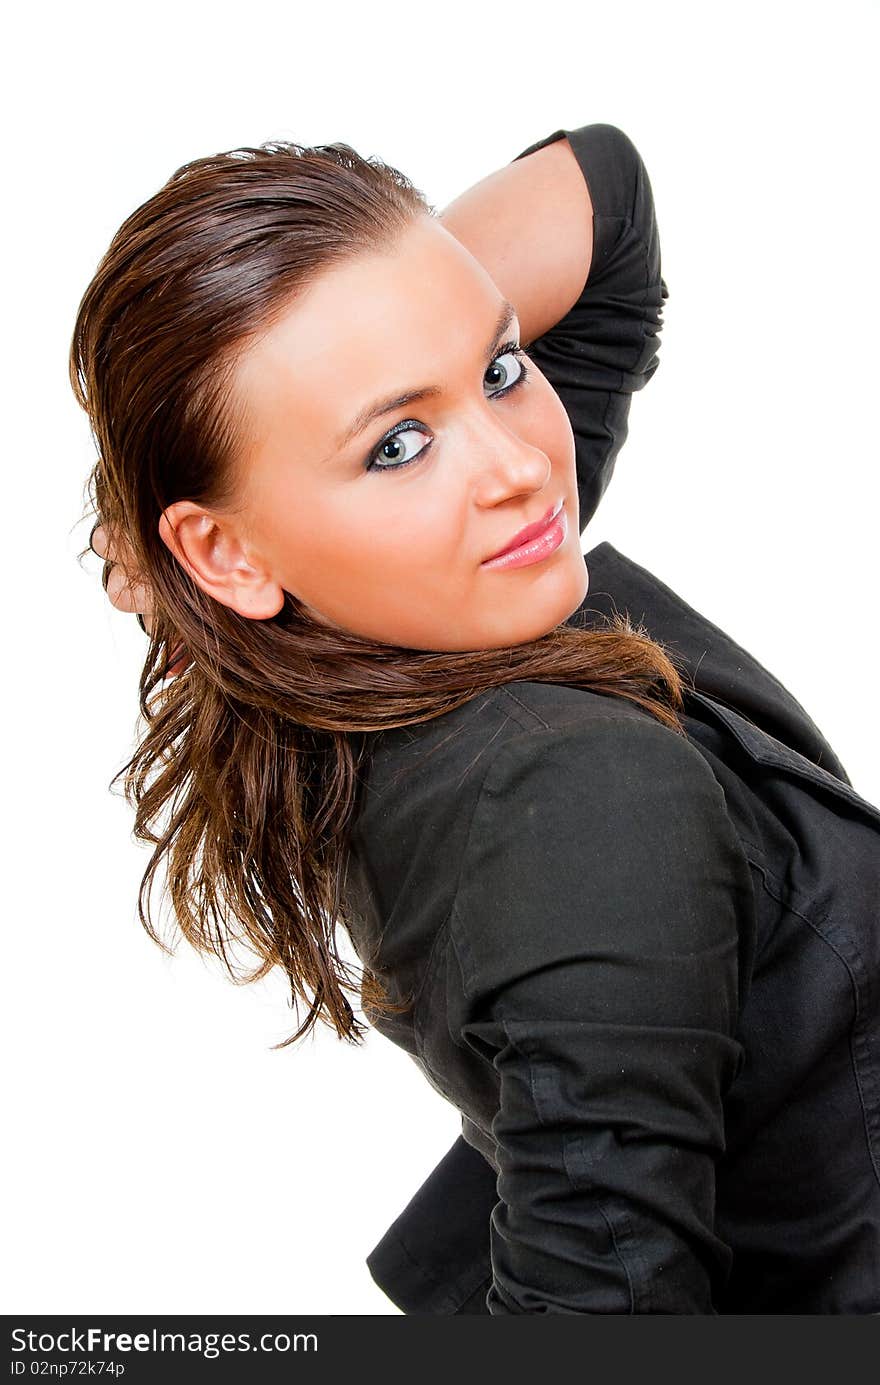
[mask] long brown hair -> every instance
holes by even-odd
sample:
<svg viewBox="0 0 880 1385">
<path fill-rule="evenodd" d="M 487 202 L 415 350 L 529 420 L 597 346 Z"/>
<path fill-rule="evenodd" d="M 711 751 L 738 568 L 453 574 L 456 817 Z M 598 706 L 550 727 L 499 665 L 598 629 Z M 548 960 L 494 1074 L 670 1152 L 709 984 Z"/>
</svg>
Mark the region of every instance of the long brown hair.
<svg viewBox="0 0 880 1385">
<path fill-rule="evenodd" d="M 507 648 L 460 652 L 426 652 L 381 643 L 314 622 L 292 594 L 272 620 L 250 620 L 209 597 L 176 560 L 158 534 L 160 513 L 179 498 L 217 506 L 229 500 L 239 437 L 227 387 L 237 350 L 329 265 L 385 247 L 418 216 L 437 212 L 400 170 L 342 143 L 312 147 L 276 141 L 187 162 L 122 224 L 101 261 L 78 309 L 70 356 L 71 386 L 90 420 L 99 457 L 87 481 L 91 512 L 131 547 L 139 579 L 153 590 L 153 626 L 139 685 L 139 709 L 146 726 L 134 753 L 110 783 L 125 775 L 125 798 L 135 810 L 135 837 L 154 846 L 138 895 L 139 921 L 166 952 L 149 912 L 153 880 L 164 859 L 173 913 L 190 944 L 220 958 L 236 983 L 256 981 L 278 965 L 289 976 L 292 1006 L 307 1005 L 307 1018 L 278 1048 L 297 1041 L 319 1018 L 351 1043 L 366 1033 L 344 993 L 358 991 L 367 1010 L 398 1010 L 368 966 L 357 979 L 337 951 L 336 923 L 347 926 L 344 895 L 347 843 L 367 765 L 371 733 L 440 717 L 493 686 L 521 679 L 575 685 L 631 700 L 681 735 L 682 681 L 666 650 L 622 615 L 593 631 L 562 624 L 537 640 Z M 254 971 L 238 977 L 230 949 L 240 942 L 261 960 Z M 169 680 L 168 661 L 181 640 L 191 660 L 183 673 Z"/>
</svg>

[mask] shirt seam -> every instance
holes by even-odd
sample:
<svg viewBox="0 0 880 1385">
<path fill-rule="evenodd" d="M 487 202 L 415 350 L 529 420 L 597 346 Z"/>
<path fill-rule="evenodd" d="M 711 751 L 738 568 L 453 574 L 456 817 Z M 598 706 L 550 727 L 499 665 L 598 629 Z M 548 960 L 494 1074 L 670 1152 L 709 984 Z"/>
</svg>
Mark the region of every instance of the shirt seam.
<svg viewBox="0 0 880 1385">
<path fill-rule="evenodd" d="M 863 1026 L 863 998 L 855 967 L 839 945 L 828 934 L 828 928 L 833 927 L 851 950 L 854 958 L 864 967 L 863 961 L 857 945 L 848 932 L 832 922 L 829 908 L 818 918 L 812 919 L 787 900 L 770 888 L 768 878 L 775 883 L 772 872 L 762 870 L 763 884 L 771 898 L 795 915 L 833 952 L 846 970 L 853 996 L 854 1014 L 848 1045 L 853 1076 L 858 1094 L 864 1125 L 869 1157 L 876 1181 L 880 1187 L 880 1167 L 875 1150 L 877 1135 L 878 1118 L 868 1107 L 865 1092 L 865 1080 L 856 1059 L 855 1046 L 860 1039 Z M 870 1063 L 870 1053 L 866 1057 L 866 1070 Z M 874 1107 L 877 1105 L 875 1092 Z"/>
<path fill-rule="evenodd" d="M 436 1301 L 441 1311 L 446 1308 L 451 1316 L 480 1286 L 480 1284 L 486 1277 L 485 1264 L 481 1261 L 479 1278 L 475 1278 L 472 1283 L 467 1272 L 452 1281 L 441 1281 L 435 1275 L 422 1261 L 415 1256 L 398 1233 L 393 1232 L 394 1240 L 404 1258 L 424 1279 L 431 1286 L 443 1295 Z"/>
<path fill-rule="evenodd" d="M 824 741 L 824 738 L 805 707 L 775 675 L 752 654 L 709 618 L 698 612 L 688 602 L 665 583 L 662 583 L 667 598 L 675 607 L 677 611 L 688 616 L 698 614 L 700 620 L 727 650 L 745 658 L 749 664 L 758 670 L 772 682 L 776 689 L 792 702 L 814 732 Z M 716 694 L 712 694 L 713 699 L 725 706 L 729 706 Z M 700 691 L 694 679 L 692 679 L 694 689 Z M 743 715 L 736 707 L 728 708 Z M 709 650 L 704 650 L 699 663 Z M 649 574 L 654 582 L 663 579 L 658 579 Z M 585 561 L 589 558 L 589 554 L 585 554 Z M 670 644 L 674 641 L 663 641 Z M 608 547 L 613 548 L 609 542 Z"/>
<path fill-rule="evenodd" d="M 532 1105 L 540 1127 L 552 1137 L 560 1140 L 561 1165 L 571 1192 L 576 1198 L 582 1196 L 582 1190 L 574 1180 L 569 1166 L 564 1135 L 561 1139 L 553 1135 L 553 1130 L 542 1112 L 542 1103 L 537 1093 L 535 1067 L 531 1055 L 510 1032 L 508 1022 L 512 1017 L 504 1014 L 503 1001 L 499 1007 L 499 1021 L 503 1027 L 508 1044 L 520 1057 L 526 1065 Z M 596 1196 L 595 1205 L 608 1230 L 613 1250 L 624 1276 L 629 1297 L 631 1314 L 636 1312 L 636 1294 L 630 1268 L 621 1250 L 611 1214 L 602 1198 Z M 628 1220 L 624 1212 L 622 1216 L 622 1229 L 628 1232 Z M 636 1244 L 634 1248 L 634 1258 L 643 1263 Z"/>
</svg>

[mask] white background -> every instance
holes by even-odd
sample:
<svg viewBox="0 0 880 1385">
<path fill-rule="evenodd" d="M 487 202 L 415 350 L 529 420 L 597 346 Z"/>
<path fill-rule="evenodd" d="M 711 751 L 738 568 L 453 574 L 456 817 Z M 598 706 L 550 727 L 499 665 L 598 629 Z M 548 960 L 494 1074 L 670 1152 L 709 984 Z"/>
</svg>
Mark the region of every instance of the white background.
<svg viewBox="0 0 880 1385">
<path fill-rule="evenodd" d="M 269 1048 L 296 1027 L 282 978 L 235 988 L 213 961 L 163 955 L 137 924 L 134 899 L 149 852 L 131 839 L 131 810 L 107 784 L 132 750 L 143 634 L 104 599 L 96 558 L 76 565 L 90 525 L 78 522 L 94 448 L 67 384 L 67 350 L 78 300 L 118 223 L 188 158 L 279 136 L 308 144 L 343 140 L 402 167 L 438 206 L 551 130 L 599 121 L 620 125 L 636 143 L 651 174 L 669 291 L 658 374 L 633 403 L 629 439 L 584 547 L 609 539 L 733 636 L 793 691 L 837 750 L 858 792 L 880 803 L 877 721 L 877 223 L 876 4 L 584 4 L 419 5 L 163 4 L 148 7 L 86 3 L 50 11 L 16 7 L 6 24 L 4 183 L 6 522 L 5 906 L 7 1105 L 4 1312 L 396 1314 L 369 1276 L 363 1259 L 458 1133 L 459 1120 L 406 1057 L 374 1032 L 361 1050 L 340 1043 L 328 1029 L 284 1052 Z"/>
</svg>

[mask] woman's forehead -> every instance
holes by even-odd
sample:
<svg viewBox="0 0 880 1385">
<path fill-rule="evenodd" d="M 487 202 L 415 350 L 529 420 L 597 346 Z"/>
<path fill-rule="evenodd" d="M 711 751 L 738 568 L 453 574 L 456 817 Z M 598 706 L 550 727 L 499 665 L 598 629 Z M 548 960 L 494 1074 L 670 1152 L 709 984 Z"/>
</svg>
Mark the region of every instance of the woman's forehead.
<svg viewBox="0 0 880 1385">
<path fill-rule="evenodd" d="M 389 250 L 365 254 L 329 269 L 290 305 L 239 359 L 235 386 L 245 394 L 249 410 L 289 416 L 293 404 L 301 422 L 333 426 L 333 441 L 339 446 L 358 418 L 378 397 L 443 383 L 442 376 L 463 352 L 481 353 L 491 339 L 505 301 L 483 266 L 443 227 L 426 216 L 409 225 Z"/>
</svg>

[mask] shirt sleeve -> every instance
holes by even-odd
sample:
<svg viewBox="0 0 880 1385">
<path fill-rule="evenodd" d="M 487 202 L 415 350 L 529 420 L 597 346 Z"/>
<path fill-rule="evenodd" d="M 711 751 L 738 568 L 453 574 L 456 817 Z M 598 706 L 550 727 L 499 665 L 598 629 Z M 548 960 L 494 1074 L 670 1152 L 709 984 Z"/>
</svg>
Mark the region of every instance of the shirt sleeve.
<svg viewBox="0 0 880 1385">
<path fill-rule="evenodd" d="M 733 1254 L 714 1230 L 716 1160 L 725 1150 L 723 1098 L 744 1057 L 736 1034 L 741 964 L 754 921 L 749 863 L 727 812 L 722 788 L 695 746 L 657 722 L 608 719 L 580 728 L 532 732 L 503 746 L 486 776 L 470 831 L 450 929 L 465 999 L 454 1023 L 458 1039 L 493 1067 L 499 1084 L 498 1110 L 491 1127 L 497 1151 L 497 1199 L 490 1216 L 491 1285 L 486 1300 L 489 1313 L 716 1313 L 713 1298 L 729 1274 Z"/>
<path fill-rule="evenodd" d="M 591 519 L 610 480 L 618 454 L 627 437 L 631 394 L 643 387 L 656 371 L 664 302 L 669 290 L 661 275 L 660 247 L 652 189 L 645 165 L 632 140 L 620 129 L 610 124 L 590 124 L 572 130 L 558 129 L 515 155 L 518 160 L 566 136 L 588 186 L 593 206 L 593 252 L 586 282 L 577 302 L 557 324 L 527 346 L 527 352 L 560 396 L 571 421 L 576 444 L 581 533 Z"/>
</svg>

